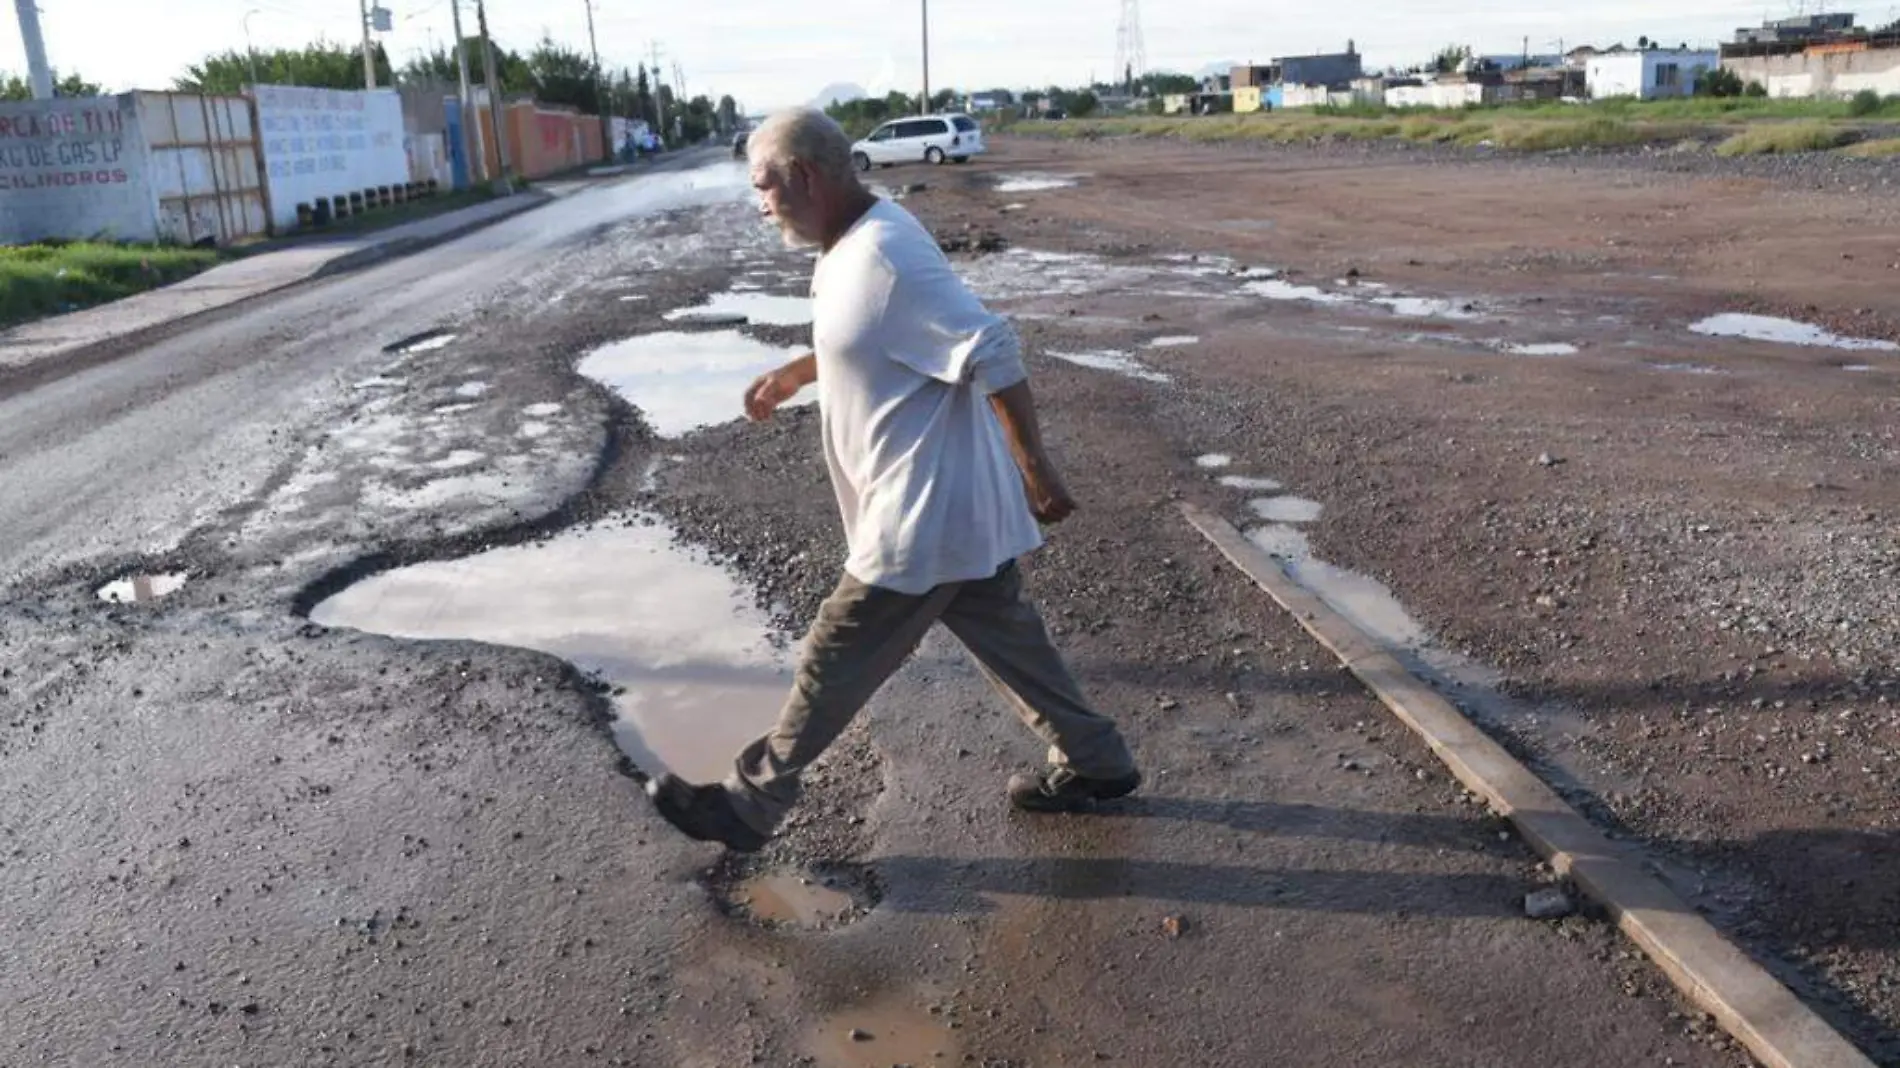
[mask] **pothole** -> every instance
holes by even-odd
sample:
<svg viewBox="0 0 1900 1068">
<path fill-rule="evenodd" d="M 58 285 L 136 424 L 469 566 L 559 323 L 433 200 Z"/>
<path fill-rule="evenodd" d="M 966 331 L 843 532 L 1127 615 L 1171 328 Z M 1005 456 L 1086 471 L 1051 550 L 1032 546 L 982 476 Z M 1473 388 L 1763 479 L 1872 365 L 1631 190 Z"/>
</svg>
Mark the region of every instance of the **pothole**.
<svg viewBox="0 0 1900 1068">
<path fill-rule="evenodd" d="M 1315 522 L 1322 516 L 1323 505 L 1318 502 L 1293 496 L 1278 496 L 1255 499 L 1248 503 L 1257 516 L 1270 522 L 1299 524 Z"/>
<path fill-rule="evenodd" d="M 1067 352 L 1051 351 L 1046 354 L 1059 360 L 1089 369 L 1106 371 L 1126 377 L 1156 383 L 1167 383 L 1172 380 L 1169 375 L 1149 369 L 1125 353 L 1104 350 L 1088 352 Z"/>
<path fill-rule="evenodd" d="M 841 1008 L 827 1015 L 806 1034 L 804 1045 L 817 1068 L 890 1068 L 894 1065 L 918 1066 L 959 1063 L 964 1059 L 953 1011 L 939 1005 L 927 1009 L 913 1002 L 914 995 L 886 992 L 865 1003 Z"/>
<path fill-rule="evenodd" d="M 666 313 L 663 317 L 670 322 L 686 321 L 704 323 L 710 320 L 730 320 L 736 317 L 740 323 L 748 322 L 759 325 L 792 326 L 809 325 L 813 320 L 812 301 L 807 297 L 784 296 L 736 290 L 715 294 L 703 304 Z"/>
<path fill-rule="evenodd" d="M 152 602 L 175 593 L 189 582 L 189 574 L 182 572 L 169 573 L 139 574 L 128 576 L 102 586 L 96 591 L 99 599 L 108 603 L 131 604 Z"/>
<path fill-rule="evenodd" d="M 723 911 L 764 927 L 819 931 L 834 930 L 856 922 L 875 908 L 881 896 L 871 871 L 860 865 L 836 862 L 814 865 L 810 869 L 780 868 L 749 872 L 737 863 L 715 874 L 711 890 Z"/>
<path fill-rule="evenodd" d="M 741 419 L 745 389 L 758 375 L 781 366 L 800 354 L 801 350 L 766 344 L 733 331 L 697 333 L 667 332 L 639 336 L 603 347 L 587 355 L 578 366 L 579 373 L 611 388 L 640 410 L 647 424 L 661 437 L 677 437 L 701 428 Z M 816 390 L 807 390 L 794 404 L 814 401 Z"/>
<path fill-rule="evenodd" d="M 481 641 L 550 653 L 602 678 L 613 687 L 615 739 L 634 765 L 650 773 L 669 771 L 696 782 L 717 781 L 729 771 L 736 753 L 773 724 L 792 681 L 788 654 L 772 642 L 767 618 L 733 577 L 700 553 L 677 545 L 668 526 L 630 515 L 620 522 L 567 531 L 538 543 L 500 548 L 462 559 L 428 562 L 370 577 L 321 602 L 309 614 L 315 623 L 410 639 Z"/>
<path fill-rule="evenodd" d="M 441 330 L 431 330 L 406 337 L 384 347 L 382 351 L 387 354 L 410 355 L 432 351 L 446 347 L 454 342 L 458 335 L 452 332 Z"/>
<path fill-rule="evenodd" d="M 1900 343 L 1884 340 L 1841 336 L 1816 325 L 1788 319 L 1750 314 L 1730 313 L 1708 317 L 1689 326 L 1691 332 L 1706 336 L 1768 342 L 1809 347 L 1824 347 L 1852 351 L 1900 351 Z"/>
</svg>

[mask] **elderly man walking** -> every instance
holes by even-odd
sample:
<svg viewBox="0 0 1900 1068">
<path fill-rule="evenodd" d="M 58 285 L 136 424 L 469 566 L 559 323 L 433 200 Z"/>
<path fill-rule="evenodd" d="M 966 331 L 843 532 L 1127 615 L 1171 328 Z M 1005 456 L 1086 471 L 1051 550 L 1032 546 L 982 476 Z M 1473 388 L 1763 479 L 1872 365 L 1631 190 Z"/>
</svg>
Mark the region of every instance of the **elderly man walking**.
<svg viewBox="0 0 1900 1068">
<path fill-rule="evenodd" d="M 1013 777 L 1007 790 L 1014 806 L 1027 811 L 1073 811 L 1133 793 L 1142 779 L 1115 724 L 1091 709 L 1024 594 L 1016 559 L 1042 544 L 1037 521 L 1060 522 L 1076 507 L 1043 446 L 1018 339 L 1007 322 L 986 310 L 961 282 L 927 230 L 903 208 L 868 193 L 854 171 L 850 140 L 838 125 L 818 111 L 802 109 L 773 116 L 749 138 L 751 176 L 763 209 L 791 245 L 822 248 L 812 283 L 815 352 L 758 378 L 744 398 L 748 418 L 761 422 L 808 385 L 818 387 L 824 452 L 849 543 L 845 573 L 809 631 L 791 692 L 774 729 L 742 750 L 725 782 L 698 786 L 664 774 L 648 784 L 656 809 L 686 834 L 747 853 L 761 848 L 798 798 L 800 778 L 939 621 L 956 636 L 1030 729 L 1050 745 L 1050 768 Z"/>
</svg>

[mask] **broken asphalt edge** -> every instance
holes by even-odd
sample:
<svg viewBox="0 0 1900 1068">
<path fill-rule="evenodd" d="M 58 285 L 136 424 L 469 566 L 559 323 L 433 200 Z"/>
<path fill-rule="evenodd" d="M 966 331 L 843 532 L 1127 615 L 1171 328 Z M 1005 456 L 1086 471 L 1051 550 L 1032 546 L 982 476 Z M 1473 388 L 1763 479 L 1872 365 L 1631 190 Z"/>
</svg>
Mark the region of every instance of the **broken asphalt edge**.
<svg viewBox="0 0 1900 1068">
<path fill-rule="evenodd" d="M 1873 1062 L 1664 884 L 1643 870 L 1633 850 L 1615 843 L 1422 680 L 1411 674 L 1383 645 L 1287 575 L 1278 563 L 1226 520 L 1185 501 L 1179 506 L 1188 522 L 1300 623 L 1422 740 L 1469 790 L 1485 798 L 1557 870 L 1613 915 L 1620 929 L 1660 967 L 1671 982 L 1769 1068 L 1873 1068 Z"/>
<path fill-rule="evenodd" d="M 538 189 L 529 189 L 512 195 L 504 200 L 509 210 L 496 210 L 439 232 L 426 235 L 400 238 L 369 245 L 331 260 L 300 281 L 322 279 L 349 272 L 446 243 L 517 216 L 553 201 L 553 195 Z"/>
</svg>

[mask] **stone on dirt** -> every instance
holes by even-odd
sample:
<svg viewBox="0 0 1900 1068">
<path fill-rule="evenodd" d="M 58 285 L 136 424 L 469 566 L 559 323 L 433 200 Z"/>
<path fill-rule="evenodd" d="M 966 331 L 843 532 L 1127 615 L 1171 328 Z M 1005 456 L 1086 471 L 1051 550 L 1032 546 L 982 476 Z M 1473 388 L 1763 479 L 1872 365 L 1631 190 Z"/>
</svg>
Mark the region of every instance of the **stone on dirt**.
<svg viewBox="0 0 1900 1068">
<path fill-rule="evenodd" d="M 1563 918 L 1575 913 L 1575 904 L 1562 889 L 1555 887 L 1548 887 L 1528 894 L 1524 900 L 1524 909 L 1527 916 L 1535 920 L 1551 920 Z"/>
</svg>

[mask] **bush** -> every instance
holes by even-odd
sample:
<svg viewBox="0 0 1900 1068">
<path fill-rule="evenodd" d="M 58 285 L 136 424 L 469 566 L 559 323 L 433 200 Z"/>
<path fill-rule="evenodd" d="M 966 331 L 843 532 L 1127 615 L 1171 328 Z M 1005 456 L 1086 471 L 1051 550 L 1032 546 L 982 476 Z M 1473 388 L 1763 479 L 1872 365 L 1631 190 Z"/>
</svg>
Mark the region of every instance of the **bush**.
<svg viewBox="0 0 1900 1068">
<path fill-rule="evenodd" d="M 1852 98 L 1849 105 L 1849 115 L 1855 117 L 1865 117 L 1873 115 L 1882 110 L 1883 106 L 1883 99 L 1879 93 L 1870 89 L 1866 89 L 1855 94 Z"/>
<path fill-rule="evenodd" d="M 1765 98 L 1769 95 L 1766 86 L 1758 81 L 1751 81 L 1744 87 L 1743 96 L 1751 98 Z"/>
<path fill-rule="evenodd" d="M 1724 98 L 1740 97 L 1744 94 L 1745 86 L 1740 76 L 1727 68 L 1718 67 L 1703 73 L 1696 83 L 1694 91 L 1697 96 Z"/>
<path fill-rule="evenodd" d="M 1891 138 L 1866 141 L 1850 146 L 1844 150 L 1844 154 L 1855 157 L 1874 159 L 1900 156 L 1900 138 Z"/>
<path fill-rule="evenodd" d="M 1734 135 L 1717 147 L 1717 154 L 1726 157 L 1820 152 L 1838 148 L 1850 138 L 1847 131 L 1821 123 L 1786 123 L 1782 124 L 1764 124 Z"/>
</svg>

